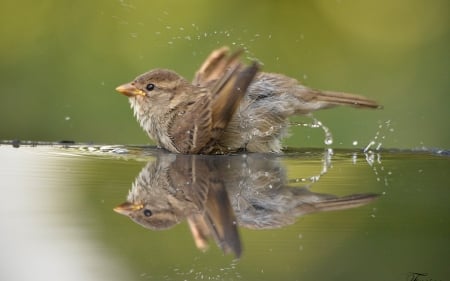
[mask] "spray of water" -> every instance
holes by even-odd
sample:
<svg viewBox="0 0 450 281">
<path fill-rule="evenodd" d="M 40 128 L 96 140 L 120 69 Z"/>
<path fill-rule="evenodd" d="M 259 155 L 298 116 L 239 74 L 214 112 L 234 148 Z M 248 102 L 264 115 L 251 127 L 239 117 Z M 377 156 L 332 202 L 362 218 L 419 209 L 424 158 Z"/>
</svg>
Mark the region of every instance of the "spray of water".
<svg viewBox="0 0 450 281">
<path fill-rule="evenodd" d="M 389 178 L 393 172 L 386 170 L 382 162 L 381 152 L 383 143 L 386 139 L 386 134 L 394 132 L 391 120 L 388 120 L 383 122 L 379 122 L 378 128 L 373 138 L 367 145 L 363 150 L 365 157 L 366 162 L 371 166 L 374 173 L 377 181 L 382 182 L 385 186 L 389 186 Z M 384 195 L 387 192 L 383 192 Z"/>
<path fill-rule="evenodd" d="M 297 178 L 289 180 L 290 183 L 309 183 L 311 184 L 319 181 L 321 177 L 325 175 L 327 173 L 331 166 L 332 162 L 332 157 L 334 153 L 333 149 L 331 148 L 327 148 L 324 152 L 322 159 L 322 168 L 320 172 L 318 174 L 306 177 L 301 178 Z"/>
<path fill-rule="evenodd" d="M 328 146 L 333 144 L 333 137 L 331 132 L 329 128 L 325 126 L 322 122 L 314 117 L 311 114 L 306 116 L 313 120 L 311 121 L 313 122 L 306 123 L 308 122 L 291 122 L 290 125 L 293 126 L 297 126 L 311 128 L 315 129 L 319 128 L 323 130 L 324 134 L 324 144 L 328 145 Z"/>
</svg>

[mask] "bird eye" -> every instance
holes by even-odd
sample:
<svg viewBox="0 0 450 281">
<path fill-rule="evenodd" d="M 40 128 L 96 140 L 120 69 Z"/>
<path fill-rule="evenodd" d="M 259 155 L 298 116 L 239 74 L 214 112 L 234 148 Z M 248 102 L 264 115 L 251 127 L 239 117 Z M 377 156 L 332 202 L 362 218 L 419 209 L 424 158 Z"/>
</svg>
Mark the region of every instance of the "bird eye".
<svg viewBox="0 0 450 281">
<path fill-rule="evenodd" d="M 146 85 L 146 89 L 149 91 L 152 91 L 155 87 L 155 85 L 151 83 L 150 83 Z"/>
<path fill-rule="evenodd" d="M 148 217 L 152 216 L 152 211 L 148 209 L 145 209 L 143 212 L 144 216 Z"/>
</svg>

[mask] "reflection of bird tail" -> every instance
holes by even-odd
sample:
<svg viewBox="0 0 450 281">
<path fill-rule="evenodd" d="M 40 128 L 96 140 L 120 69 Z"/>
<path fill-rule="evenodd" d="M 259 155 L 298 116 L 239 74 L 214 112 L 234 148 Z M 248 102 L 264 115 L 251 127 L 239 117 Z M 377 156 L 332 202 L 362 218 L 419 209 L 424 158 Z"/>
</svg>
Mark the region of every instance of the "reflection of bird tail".
<svg viewBox="0 0 450 281">
<path fill-rule="evenodd" d="M 365 205 L 378 198 L 379 194 L 368 193 L 366 194 L 356 194 L 342 197 L 338 198 L 332 198 L 317 202 L 306 204 L 300 205 L 302 214 L 318 212 L 329 211 L 342 210 L 347 209 L 354 208 Z"/>
<path fill-rule="evenodd" d="M 314 208 L 318 211 L 327 211 L 342 210 L 346 209 L 353 208 L 365 205 L 378 198 L 379 196 L 378 194 L 368 193 L 366 194 L 356 194 L 338 198 L 332 199 L 327 200 L 320 202 L 314 204 Z"/>
</svg>

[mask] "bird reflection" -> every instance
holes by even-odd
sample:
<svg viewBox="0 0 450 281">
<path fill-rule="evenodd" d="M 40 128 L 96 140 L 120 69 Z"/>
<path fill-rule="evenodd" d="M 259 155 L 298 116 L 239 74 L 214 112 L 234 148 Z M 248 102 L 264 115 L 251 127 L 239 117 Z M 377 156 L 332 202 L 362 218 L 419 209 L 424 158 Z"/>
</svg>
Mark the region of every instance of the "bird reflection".
<svg viewBox="0 0 450 281">
<path fill-rule="evenodd" d="M 277 156 L 268 154 L 242 154 L 222 156 L 190 155 L 173 154 L 160 152 L 153 161 L 149 162 L 138 175 L 129 192 L 126 202 L 113 209 L 117 212 L 127 216 L 140 225 L 153 230 L 162 230 L 170 228 L 186 219 L 190 228 L 196 245 L 199 249 L 204 250 L 208 247 L 208 239 L 212 237 L 224 253 L 232 253 L 237 257 L 241 257 L 242 247 L 237 226 L 258 229 L 279 228 L 294 223 L 297 218 L 303 215 L 316 212 L 347 209 L 365 205 L 379 196 L 368 193 L 338 197 L 334 195 L 310 192 L 309 187 L 289 186 L 285 170 Z"/>
</svg>

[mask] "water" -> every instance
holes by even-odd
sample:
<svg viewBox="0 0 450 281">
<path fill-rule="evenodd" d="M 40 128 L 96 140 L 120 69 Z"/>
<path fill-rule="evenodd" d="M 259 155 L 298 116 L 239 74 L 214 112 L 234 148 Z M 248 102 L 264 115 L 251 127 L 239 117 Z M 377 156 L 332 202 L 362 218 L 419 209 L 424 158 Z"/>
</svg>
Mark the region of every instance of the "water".
<svg viewBox="0 0 450 281">
<path fill-rule="evenodd" d="M 447 280 L 450 273 L 448 266 L 450 229 L 449 216 L 449 177 L 450 159 L 446 151 L 373 151 L 363 152 L 362 148 L 349 150 L 315 149 L 291 150 L 282 155 L 253 154 L 226 156 L 177 156 L 149 147 L 61 145 L 21 145 L 17 149 L 8 143 L 0 146 L 2 200 L 0 205 L 1 227 L 0 280 L 293 280 L 411 280 L 415 273 L 427 274 L 417 280 Z M 151 201 L 147 206 L 152 212 L 151 221 L 137 223 L 112 209 L 125 202 L 136 178 L 140 178 L 133 188 L 135 199 Z M 333 202 L 334 197 L 355 198 L 336 205 L 317 204 L 317 201 Z M 162 221 L 176 224 L 167 230 L 154 230 Z M 212 235 L 208 242 L 195 233 L 196 229 Z M 143 181 L 152 186 L 139 188 Z M 202 221 L 207 224 L 205 228 L 198 227 Z M 356 194 L 363 194 L 360 202 Z"/>
</svg>

